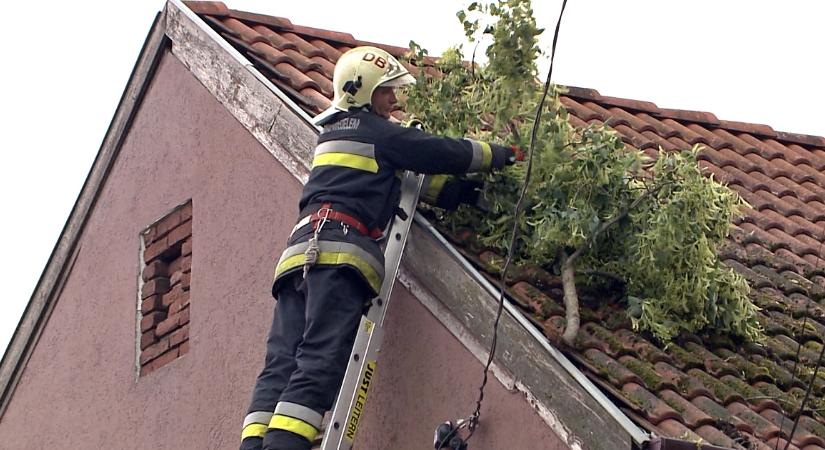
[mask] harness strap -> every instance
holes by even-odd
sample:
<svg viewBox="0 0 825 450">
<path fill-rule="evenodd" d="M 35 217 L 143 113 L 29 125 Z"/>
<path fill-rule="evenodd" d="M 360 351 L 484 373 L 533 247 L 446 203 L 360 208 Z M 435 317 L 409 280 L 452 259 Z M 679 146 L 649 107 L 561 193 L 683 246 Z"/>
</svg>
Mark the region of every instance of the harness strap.
<svg viewBox="0 0 825 450">
<path fill-rule="evenodd" d="M 363 235 L 367 236 L 373 239 L 380 239 L 384 232 L 379 228 L 375 228 L 370 230 L 359 220 L 353 216 L 342 212 L 333 210 L 331 203 L 327 202 L 321 205 L 317 211 L 301 219 L 293 230 L 294 231 L 312 222 L 314 231 L 318 228 L 319 223 L 324 219 L 336 221 L 353 228 Z"/>
</svg>

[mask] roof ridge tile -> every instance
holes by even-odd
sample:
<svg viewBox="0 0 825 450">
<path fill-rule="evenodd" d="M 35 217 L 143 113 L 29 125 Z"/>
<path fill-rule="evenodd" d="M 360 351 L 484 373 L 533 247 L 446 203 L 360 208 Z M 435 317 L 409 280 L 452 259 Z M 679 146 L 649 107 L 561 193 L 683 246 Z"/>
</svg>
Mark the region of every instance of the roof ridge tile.
<svg viewBox="0 0 825 450">
<path fill-rule="evenodd" d="M 294 25 L 291 31 L 297 34 L 325 40 L 339 42 L 351 45 L 358 45 L 358 40 L 350 33 L 334 31 L 299 25 Z"/>
<path fill-rule="evenodd" d="M 660 108 L 660 110 L 653 115 L 660 117 L 669 118 L 676 120 L 704 124 L 714 125 L 718 126 L 721 122 L 713 113 L 700 111 L 696 111 L 676 109 L 666 109 Z"/>
<path fill-rule="evenodd" d="M 602 96 L 597 90 L 588 88 L 584 88 L 575 86 L 563 86 L 563 89 L 567 91 L 560 94 L 564 97 L 568 97 L 580 99 L 584 99 L 588 100 L 595 101 L 599 100 Z"/>
<path fill-rule="evenodd" d="M 786 132 L 777 132 L 777 138 L 781 141 L 791 142 L 816 147 L 825 147 L 825 137 L 805 134 Z"/>
<path fill-rule="evenodd" d="M 768 125 L 726 120 L 720 120 L 719 127 L 723 129 L 752 134 L 769 137 L 776 137 L 777 133 L 773 128 Z"/>
<path fill-rule="evenodd" d="M 608 96 L 599 96 L 601 97 L 595 101 L 608 105 L 642 112 L 653 113 L 658 113 L 662 111 L 656 104 L 648 101 L 635 100 L 631 99 Z"/>
<path fill-rule="evenodd" d="M 202 14 L 214 16 L 226 16 L 230 14 L 230 10 L 223 2 L 217 1 L 188 1 L 183 2 L 189 9 L 197 14 Z"/>
<path fill-rule="evenodd" d="M 231 9 L 229 11 L 229 15 L 234 18 L 270 26 L 286 30 L 290 30 L 294 27 L 291 21 L 286 18 L 242 11 Z"/>
</svg>

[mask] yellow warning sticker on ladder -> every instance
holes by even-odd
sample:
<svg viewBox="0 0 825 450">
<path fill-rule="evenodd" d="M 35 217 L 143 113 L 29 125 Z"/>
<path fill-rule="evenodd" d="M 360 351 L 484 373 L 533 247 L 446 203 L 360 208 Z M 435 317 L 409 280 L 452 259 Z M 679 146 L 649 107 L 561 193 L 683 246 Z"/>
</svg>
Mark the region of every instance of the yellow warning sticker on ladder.
<svg viewBox="0 0 825 450">
<path fill-rule="evenodd" d="M 364 324 L 364 332 L 368 334 L 371 334 L 374 327 L 374 322 L 370 320 L 365 317 Z"/>
<path fill-rule="evenodd" d="M 376 364 L 376 360 L 371 360 L 366 363 L 364 372 L 361 378 L 352 412 L 348 420 L 345 434 L 345 438 L 352 444 L 356 433 L 361 414 L 362 414 L 370 386 L 375 374 Z"/>
</svg>

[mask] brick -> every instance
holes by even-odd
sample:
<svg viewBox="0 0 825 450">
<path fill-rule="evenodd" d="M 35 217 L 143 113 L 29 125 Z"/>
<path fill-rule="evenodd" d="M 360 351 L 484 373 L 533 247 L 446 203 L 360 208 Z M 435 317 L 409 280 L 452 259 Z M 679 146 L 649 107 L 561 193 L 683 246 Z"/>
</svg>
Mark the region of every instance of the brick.
<svg viewBox="0 0 825 450">
<path fill-rule="evenodd" d="M 181 213 L 180 209 L 176 209 L 178 210 L 173 211 L 159 221 L 155 226 L 157 230 L 157 235 L 162 236 L 168 233 L 175 228 L 182 222 Z"/>
<path fill-rule="evenodd" d="M 181 310 L 179 314 L 178 314 L 180 318 L 180 322 L 178 322 L 182 325 L 188 324 L 190 320 L 190 311 L 189 307 L 186 307 Z"/>
<path fill-rule="evenodd" d="M 170 287 L 170 282 L 169 278 L 161 277 L 150 280 L 143 285 L 142 294 L 142 299 L 145 299 L 153 295 L 160 295 L 164 294 L 168 292 Z"/>
<path fill-rule="evenodd" d="M 179 357 L 179 348 L 174 348 L 164 353 L 150 363 L 153 367 L 153 371 L 173 361 Z"/>
<path fill-rule="evenodd" d="M 174 331 L 170 336 L 170 346 L 177 346 L 185 341 L 188 341 L 189 335 L 189 328 L 187 324 L 178 329 Z"/>
<path fill-rule="evenodd" d="M 192 260 L 191 253 L 190 255 L 186 255 L 181 257 L 180 260 L 180 267 L 182 272 L 186 273 L 190 273 L 191 271 L 191 264 Z"/>
<path fill-rule="evenodd" d="M 170 277 L 174 272 L 187 272 L 191 270 L 191 255 L 189 256 L 181 256 L 168 263 L 167 270 Z"/>
<path fill-rule="evenodd" d="M 189 291 L 191 283 L 191 273 L 183 273 L 181 277 L 181 285 L 184 291 Z"/>
<path fill-rule="evenodd" d="M 145 248 L 144 253 L 144 261 L 148 264 L 157 259 L 163 258 L 168 256 L 172 250 L 169 247 L 166 236 L 154 242 Z"/>
<path fill-rule="evenodd" d="M 175 286 L 179 284 L 183 275 L 183 271 L 179 270 L 172 273 L 171 272 L 170 279 L 170 285 Z"/>
<path fill-rule="evenodd" d="M 177 300 L 169 305 L 167 313 L 170 315 L 176 314 L 182 310 L 188 303 L 188 295 L 185 297 L 181 297 Z"/>
<path fill-rule="evenodd" d="M 145 349 L 156 342 L 158 342 L 154 331 L 155 330 L 151 329 L 141 334 L 140 348 L 141 350 Z"/>
<path fill-rule="evenodd" d="M 164 312 L 156 311 L 148 314 L 143 317 L 140 324 L 141 328 L 141 332 L 147 331 L 165 319 L 166 315 Z"/>
<path fill-rule="evenodd" d="M 153 295 L 143 300 L 141 304 L 141 313 L 145 315 L 153 311 L 160 311 L 162 308 L 162 296 L 158 295 Z"/>
<path fill-rule="evenodd" d="M 171 315 L 165 320 L 159 323 L 156 328 L 156 334 L 159 336 L 164 336 L 174 330 L 179 328 L 180 322 L 180 317 L 179 313 L 174 315 Z"/>
<path fill-rule="evenodd" d="M 162 302 L 162 306 L 167 309 L 171 304 L 179 300 L 184 297 L 188 297 L 189 293 L 184 291 L 181 285 L 175 285 L 167 294 L 163 295 Z"/>
<path fill-rule="evenodd" d="M 182 343 L 179 348 L 179 354 L 182 355 L 189 352 L 189 341 L 188 339 Z"/>
<path fill-rule="evenodd" d="M 156 260 L 145 266 L 142 274 L 143 276 L 143 280 L 146 281 L 159 277 L 168 277 L 167 268 L 167 264 L 160 260 Z"/>
<path fill-rule="evenodd" d="M 184 221 L 192 218 L 193 211 L 192 204 L 191 200 L 185 204 L 180 210 L 181 217 L 181 221 Z"/>
<path fill-rule="evenodd" d="M 144 231 L 142 235 L 145 247 L 149 245 L 157 239 L 157 234 L 156 229 L 155 227 L 151 227 Z"/>
<path fill-rule="evenodd" d="M 140 360 L 141 365 L 143 365 L 159 356 L 169 349 L 169 338 L 163 338 L 156 343 L 141 351 Z"/>
<path fill-rule="evenodd" d="M 168 244 L 170 247 L 182 242 L 188 238 L 192 235 L 192 221 L 190 220 L 181 224 L 169 232 L 167 239 Z"/>
<path fill-rule="evenodd" d="M 182 249 L 181 251 L 182 255 L 187 256 L 192 254 L 192 240 L 191 236 L 187 239 L 186 239 L 182 245 Z"/>
</svg>

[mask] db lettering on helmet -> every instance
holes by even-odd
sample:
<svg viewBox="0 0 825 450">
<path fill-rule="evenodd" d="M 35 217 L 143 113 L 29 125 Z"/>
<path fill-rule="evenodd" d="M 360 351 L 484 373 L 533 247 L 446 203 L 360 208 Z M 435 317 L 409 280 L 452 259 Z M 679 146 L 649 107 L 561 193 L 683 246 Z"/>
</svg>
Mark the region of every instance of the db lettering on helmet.
<svg viewBox="0 0 825 450">
<path fill-rule="evenodd" d="M 369 53 L 365 53 L 362 59 L 363 61 L 372 62 L 379 68 L 383 69 L 387 66 L 387 61 L 383 58 L 376 55 L 368 52 Z"/>
</svg>

